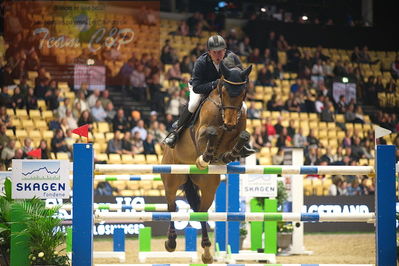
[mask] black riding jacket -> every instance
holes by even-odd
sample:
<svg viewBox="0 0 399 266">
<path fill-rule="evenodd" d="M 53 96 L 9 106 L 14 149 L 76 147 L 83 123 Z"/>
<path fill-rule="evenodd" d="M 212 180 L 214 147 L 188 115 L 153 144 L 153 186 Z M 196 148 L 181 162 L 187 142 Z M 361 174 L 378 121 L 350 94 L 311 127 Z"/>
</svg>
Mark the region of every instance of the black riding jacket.
<svg viewBox="0 0 399 266">
<path fill-rule="evenodd" d="M 211 58 L 208 54 L 209 53 L 205 53 L 199 56 L 194 65 L 194 67 L 191 81 L 190 82 L 193 87 L 193 91 L 198 94 L 202 94 L 207 95 L 216 87 L 217 83 L 216 81 L 222 76 L 217 70 L 214 65 Z M 232 52 L 227 49 L 224 59 L 228 56 L 233 56 L 235 60 L 237 65 L 241 64 L 239 57 Z"/>
</svg>

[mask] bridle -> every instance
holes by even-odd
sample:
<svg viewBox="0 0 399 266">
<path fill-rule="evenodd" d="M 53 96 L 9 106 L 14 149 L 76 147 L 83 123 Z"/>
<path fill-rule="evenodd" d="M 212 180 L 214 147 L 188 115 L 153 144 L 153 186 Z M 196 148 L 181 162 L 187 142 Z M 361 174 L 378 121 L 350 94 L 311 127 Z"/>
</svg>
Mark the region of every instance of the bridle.
<svg viewBox="0 0 399 266">
<path fill-rule="evenodd" d="M 225 130 L 230 131 L 236 127 L 241 117 L 242 113 L 242 109 L 243 103 L 246 97 L 247 89 L 246 85 L 244 91 L 244 96 L 241 102 L 240 106 L 225 106 L 223 103 L 223 96 L 222 98 L 223 93 L 222 92 L 223 82 L 225 82 L 229 84 L 237 86 L 238 85 L 243 85 L 247 83 L 247 80 L 246 80 L 242 82 L 236 82 L 230 81 L 226 79 L 222 76 L 217 86 L 217 88 L 220 100 L 220 104 L 212 99 L 212 98 L 208 96 L 208 100 L 210 101 L 217 106 L 221 114 L 223 122 L 222 129 Z M 225 122 L 225 110 L 227 109 L 233 109 L 238 111 L 237 123 L 233 126 L 228 126 Z"/>
</svg>

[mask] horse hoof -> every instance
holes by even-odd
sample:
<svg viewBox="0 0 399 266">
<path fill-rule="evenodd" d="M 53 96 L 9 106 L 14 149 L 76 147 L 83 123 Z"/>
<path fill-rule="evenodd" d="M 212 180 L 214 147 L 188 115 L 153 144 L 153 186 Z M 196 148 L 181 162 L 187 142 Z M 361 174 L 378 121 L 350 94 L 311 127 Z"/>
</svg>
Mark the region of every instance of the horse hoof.
<svg viewBox="0 0 399 266">
<path fill-rule="evenodd" d="M 206 257 L 203 253 L 201 257 L 204 264 L 212 264 L 214 260 L 212 256 L 210 256 Z"/>
<path fill-rule="evenodd" d="M 169 252 L 174 252 L 176 248 L 176 241 L 174 244 L 170 245 L 170 243 L 167 239 L 167 241 L 165 241 L 165 249 Z"/>
<path fill-rule="evenodd" d="M 207 168 L 209 164 L 209 162 L 205 162 L 203 159 L 203 155 L 202 155 L 198 157 L 196 161 L 196 165 L 198 169 L 202 170 Z"/>
</svg>

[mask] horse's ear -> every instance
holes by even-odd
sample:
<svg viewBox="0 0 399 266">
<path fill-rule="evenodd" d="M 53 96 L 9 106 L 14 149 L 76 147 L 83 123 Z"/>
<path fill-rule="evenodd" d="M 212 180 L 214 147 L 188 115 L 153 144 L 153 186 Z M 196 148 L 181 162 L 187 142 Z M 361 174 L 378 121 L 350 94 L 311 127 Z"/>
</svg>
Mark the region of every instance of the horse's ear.
<svg viewBox="0 0 399 266">
<path fill-rule="evenodd" d="M 223 60 L 220 64 L 221 73 L 224 77 L 229 78 L 230 74 L 230 70 L 227 68 L 223 62 Z"/>
<path fill-rule="evenodd" d="M 252 65 L 250 65 L 250 66 L 241 72 L 241 76 L 244 81 L 248 76 L 252 70 Z"/>
</svg>

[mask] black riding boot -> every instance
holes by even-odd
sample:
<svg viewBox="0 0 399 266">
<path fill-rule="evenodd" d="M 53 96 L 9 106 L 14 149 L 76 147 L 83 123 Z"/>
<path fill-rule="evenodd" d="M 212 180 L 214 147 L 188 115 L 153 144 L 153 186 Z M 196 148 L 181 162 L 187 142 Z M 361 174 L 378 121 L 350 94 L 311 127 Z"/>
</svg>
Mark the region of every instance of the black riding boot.
<svg viewBox="0 0 399 266">
<path fill-rule="evenodd" d="M 174 148 L 177 140 L 180 134 L 187 125 L 191 118 L 192 114 L 188 109 L 187 106 L 185 106 L 182 113 L 179 118 L 175 126 L 173 126 L 173 131 L 170 132 L 163 142 L 171 148 Z"/>
<path fill-rule="evenodd" d="M 240 153 L 240 157 L 242 158 L 247 157 L 252 154 L 256 152 L 251 146 L 248 141 L 243 147 Z"/>
</svg>

